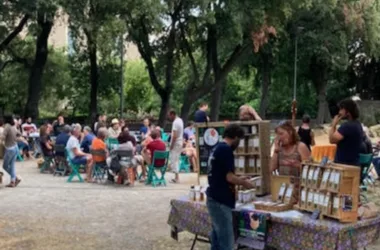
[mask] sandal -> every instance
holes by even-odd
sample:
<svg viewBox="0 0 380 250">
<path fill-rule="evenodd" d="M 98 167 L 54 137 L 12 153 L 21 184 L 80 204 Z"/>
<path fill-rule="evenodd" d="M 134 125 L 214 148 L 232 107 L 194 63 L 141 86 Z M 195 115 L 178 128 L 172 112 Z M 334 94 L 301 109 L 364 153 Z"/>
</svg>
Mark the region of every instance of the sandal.
<svg viewBox="0 0 380 250">
<path fill-rule="evenodd" d="M 22 180 L 23 179 L 17 178 L 16 177 L 15 187 L 17 187 Z"/>
<path fill-rule="evenodd" d="M 16 187 L 16 186 L 15 182 L 10 182 L 9 184 L 4 187 L 7 187 L 12 188 Z"/>
<path fill-rule="evenodd" d="M 179 183 L 178 182 L 177 180 L 173 179 L 172 180 L 171 178 L 170 183 L 175 184 Z"/>
</svg>

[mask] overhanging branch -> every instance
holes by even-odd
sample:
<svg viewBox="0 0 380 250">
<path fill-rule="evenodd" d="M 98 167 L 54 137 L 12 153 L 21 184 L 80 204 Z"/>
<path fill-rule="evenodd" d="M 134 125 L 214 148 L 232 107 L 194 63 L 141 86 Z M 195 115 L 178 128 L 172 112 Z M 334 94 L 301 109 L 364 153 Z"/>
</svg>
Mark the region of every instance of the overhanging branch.
<svg viewBox="0 0 380 250">
<path fill-rule="evenodd" d="M 30 16 L 28 15 L 30 14 L 26 14 L 20 21 L 19 23 L 11 33 L 1 42 L 0 47 L 0 52 L 4 50 L 15 37 L 20 33 L 27 22 Z"/>
</svg>

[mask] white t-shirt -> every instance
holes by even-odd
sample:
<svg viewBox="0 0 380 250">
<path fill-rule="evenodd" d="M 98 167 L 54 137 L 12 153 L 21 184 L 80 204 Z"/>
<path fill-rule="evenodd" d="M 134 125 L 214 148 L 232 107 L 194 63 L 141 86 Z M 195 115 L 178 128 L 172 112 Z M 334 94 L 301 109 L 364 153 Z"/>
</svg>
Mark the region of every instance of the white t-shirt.
<svg viewBox="0 0 380 250">
<path fill-rule="evenodd" d="M 174 143 L 181 146 L 182 148 L 183 139 L 184 127 L 183 120 L 180 118 L 178 117 L 177 116 L 173 122 L 172 127 L 172 135 L 174 131 L 175 132 L 177 133 L 177 138 L 175 142 Z"/>
<path fill-rule="evenodd" d="M 35 124 L 33 123 L 27 124 L 29 123 L 23 123 L 21 127 L 23 136 L 27 136 L 29 133 L 33 132 L 37 132 L 37 128 Z"/>
<path fill-rule="evenodd" d="M 74 136 L 70 136 L 70 137 L 66 145 L 66 149 L 69 151 L 69 155 L 70 159 L 74 159 L 75 158 L 75 154 L 73 153 L 73 149 L 77 148 L 79 151 L 80 147 L 79 140 Z"/>
</svg>

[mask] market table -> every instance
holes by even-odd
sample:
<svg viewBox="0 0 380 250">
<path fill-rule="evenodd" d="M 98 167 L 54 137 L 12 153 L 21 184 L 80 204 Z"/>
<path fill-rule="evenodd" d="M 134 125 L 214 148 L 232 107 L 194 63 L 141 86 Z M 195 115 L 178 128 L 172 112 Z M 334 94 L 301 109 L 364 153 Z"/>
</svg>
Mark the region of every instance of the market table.
<svg viewBox="0 0 380 250">
<path fill-rule="evenodd" d="M 379 238 L 380 224 L 380 216 L 372 219 L 362 220 L 355 223 L 343 224 L 333 220 L 328 219 L 320 220 L 313 220 L 309 214 L 302 213 L 301 217 L 297 218 L 288 218 L 284 217 L 283 213 L 271 213 L 271 220 L 270 227 L 268 232 L 267 245 L 279 249 L 311 249 L 320 250 L 333 249 L 342 250 L 364 248 Z M 207 238 L 210 234 L 211 230 L 211 223 L 207 209 L 206 204 L 201 202 L 192 202 L 186 197 L 171 201 L 171 209 L 168 220 L 168 224 L 176 228 L 178 232 L 187 231 L 195 235 Z M 236 210 L 242 209 L 246 210 L 248 206 L 237 206 Z"/>
</svg>

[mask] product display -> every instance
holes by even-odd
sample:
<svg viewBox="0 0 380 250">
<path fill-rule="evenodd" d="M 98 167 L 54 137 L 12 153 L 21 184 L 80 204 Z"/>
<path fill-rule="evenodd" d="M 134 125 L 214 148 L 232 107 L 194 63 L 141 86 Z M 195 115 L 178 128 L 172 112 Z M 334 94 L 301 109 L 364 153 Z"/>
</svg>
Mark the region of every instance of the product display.
<svg viewBox="0 0 380 250">
<path fill-rule="evenodd" d="M 282 202 L 284 201 L 284 197 L 287 189 L 287 185 L 284 183 L 283 183 L 280 188 L 278 196 L 278 202 Z"/>
<path fill-rule="evenodd" d="M 305 162 L 302 166 L 301 172 L 302 174 L 301 179 L 302 187 L 297 207 L 301 210 L 312 212 L 318 209 L 322 212 L 322 216 L 332 217 L 342 222 L 353 222 L 357 221 L 357 215 L 359 199 L 360 167 L 332 163 L 328 163 L 323 165 L 317 163 Z"/>
<path fill-rule="evenodd" d="M 306 208 L 306 203 L 307 191 L 306 189 L 302 189 L 301 192 L 301 197 L 300 202 L 301 202 L 300 204 L 301 208 Z"/>
<path fill-rule="evenodd" d="M 287 204 L 291 204 L 292 202 L 293 195 L 294 191 L 294 186 L 295 185 L 291 184 L 287 187 L 284 199 L 284 203 Z"/>
<path fill-rule="evenodd" d="M 320 190 L 325 190 L 328 188 L 327 184 L 328 186 L 328 182 L 330 175 L 331 171 L 330 169 L 326 169 L 323 174 L 322 180 L 320 186 Z"/>
<path fill-rule="evenodd" d="M 307 184 L 307 180 L 308 176 L 309 166 L 305 165 L 307 166 L 304 166 L 303 171 L 302 169 L 301 184 L 302 186 L 306 186 Z"/>
</svg>

